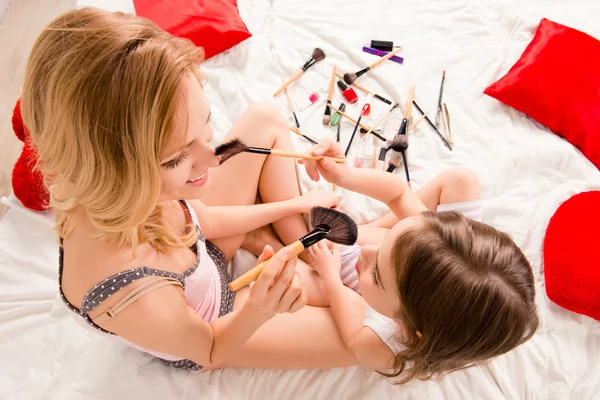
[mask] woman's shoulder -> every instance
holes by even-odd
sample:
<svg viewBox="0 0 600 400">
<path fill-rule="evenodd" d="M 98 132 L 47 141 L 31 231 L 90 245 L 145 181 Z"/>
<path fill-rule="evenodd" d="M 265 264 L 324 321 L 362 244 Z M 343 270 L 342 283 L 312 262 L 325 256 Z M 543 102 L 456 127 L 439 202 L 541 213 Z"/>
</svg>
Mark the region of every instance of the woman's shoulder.
<svg viewBox="0 0 600 400">
<path fill-rule="evenodd" d="M 100 237 L 92 223 L 83 218 L 75 221 L 74 228 L 68 236 L 62 239 L 62 263 L 61 286 L 65 296 L 72 305 L 80 305 L 88 291 L 106 279 L 122 272 L 138 268 L 148 267 L 169 272 L 180 273 L 189 268 L 195 261 L 195 256 L 190 252 L 180 248 L 161 254 L 148 244 L 143 244 L 136 247 L 135 253 L 131 247 L 108 242 Z"/>
</svg>

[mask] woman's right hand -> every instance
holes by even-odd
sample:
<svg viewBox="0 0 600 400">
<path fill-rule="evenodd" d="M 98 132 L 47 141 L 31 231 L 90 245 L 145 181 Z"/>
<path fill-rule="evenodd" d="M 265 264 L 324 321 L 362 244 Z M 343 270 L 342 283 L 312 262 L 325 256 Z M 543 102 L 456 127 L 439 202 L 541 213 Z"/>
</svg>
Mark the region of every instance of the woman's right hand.
<svg viewBox="0 0 600 400">
<path fill-rule="evenodd" d="M 298 160 L 299 163 L 305 165 L 305 168 L 308 175 L 313 181 L 319 181 L 320 177 L 321 176 L 329 182 L 340 185 L 341 181 L 348 172 L 348 167 L 347 163 L 336 163 L 328 157 L 344 158 L 345 157 L 340 145 L 329 138 L 325 138 L 317 145 L 313 147 L 309 153 L 315 156 L 324 156 L 326 157 L 319 161 L 302 159 Z"/>
<path fill-rule="evenodd" d="M 271 318 L 278 313 L 292 313 L 297 311 L 307 304 L 307 294 L 302 284 L 300 276 L 295 270 L 296 264 L 296 256 L 286 262 L 289 252 L 285 247 L 274 255 L 271 246 L 265 246 L 263 251 L 256 264 L 268 259 L 267 264 L 258 278 L 255 283 L 251 286 L 248 298 L 244 306 L 248 311 L 252 312 L 265 321 Z"/>
</svg>

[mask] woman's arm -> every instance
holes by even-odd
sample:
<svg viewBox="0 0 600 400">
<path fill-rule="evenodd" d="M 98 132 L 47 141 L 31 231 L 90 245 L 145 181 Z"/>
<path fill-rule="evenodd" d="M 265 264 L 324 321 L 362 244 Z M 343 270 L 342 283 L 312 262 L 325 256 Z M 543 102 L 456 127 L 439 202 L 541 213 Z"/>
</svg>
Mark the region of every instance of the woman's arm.
<svg viewBox="0 0 600 400">
<path fill-rule="evenodd" d="M 315 190 L 298 197 L 278 202 L 243 206 L 206 206 L 200 201 L 191 201 L 199 220 L 200 226 L 206 238 L 211 240 L 244 234 L 283 218 L 295 214 L 308 213 L 313 206 L 331 207 L 337 204 L 336 196 L 325 190 Z"/>
<path fill-rule="evenodd" d="M 269 263 L 252 288 L 248 299 L 240 309 L 209 323 L 201 319 L 187 303 L 181 289 L 170 286 L 160 288 L 145 295 L 121 312 L 117 317 L 102 324 L 103 328 L 115 333 L 131 342 L 150 350 L 192 360 L 203 366 L 211 366 L 220 364 L 228 360 L 254 333 L 263 324 L 277 313 L 286 312 L 295 312 L 306 304 L 306 297 L 303 293 L 300 278 L 295 272 L 295 258 L 285 263 L 287 256 L 283 250 L 274 255 L 269 247 L 262 255 L 261 259 L 270 258 Z"/>
</svg>

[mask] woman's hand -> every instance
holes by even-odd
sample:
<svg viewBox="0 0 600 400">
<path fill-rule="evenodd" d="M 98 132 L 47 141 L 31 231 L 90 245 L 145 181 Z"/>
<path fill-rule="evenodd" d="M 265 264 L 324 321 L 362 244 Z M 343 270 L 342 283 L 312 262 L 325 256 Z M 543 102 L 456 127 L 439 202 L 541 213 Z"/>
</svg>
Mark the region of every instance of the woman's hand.
<svg viewBox="0 0 600 400">
<path fill-rule="evenodd" d="M 300 199 L 302 203 L 303 212 L 308 213 L 314 207 L 318 206 L 326 208 L 334 208 L 338 206 L 338 202 L 337 198 L 334 194 L 327 190 L 321 189 L 317 189 L 308 192 L 302 195 Z"/>
<path fill-rule="evenodd" d="M 348 172 L 348 168 L 347 163 L 340 164 L 333 161 L 328 157 L 345 158 L 344 154 L 339 144 L 328 138 L 325 138 L 309 152 L 311 154 L 315 156 L 325 156 L 325 158 L 319 161 L 302 159 L 298 161 L 300 164 L 304 164 L 308 175 L 313 181 L 319 181 L 320 177 L 321 176 L 329 182 L 336 184 L 339 184 Z"/>
<path fill-rule="evenodd" d="M 271 247 L 266 245 L 256 264 L 268 259 L 268 262 L 257 280 L 251 287 L 249 295 L 244 307 L 248 311 L 254 313 L 261 319 L 265 321 L 271 318 L 277 313 L 296 312 L 307 304 L 307 294 L 304 290 L 299 274 L 295 272 L 296 260 L 296 256 L 286 262 L 289 252 L 285 247 L 274 255 Z"/>
<path fill-rule="evenodd" d="M 339 249 L 339 245 L 334 243 L 332 245 L 331 251 L 325 242 L 325 241 L 320 241 L 308 248 L 308 253 L 312 263 L 312 267 L 316 270 L 323 280 L 341 280 L 340 273 L 341 265 L 341 261 Z"/>
</svg>

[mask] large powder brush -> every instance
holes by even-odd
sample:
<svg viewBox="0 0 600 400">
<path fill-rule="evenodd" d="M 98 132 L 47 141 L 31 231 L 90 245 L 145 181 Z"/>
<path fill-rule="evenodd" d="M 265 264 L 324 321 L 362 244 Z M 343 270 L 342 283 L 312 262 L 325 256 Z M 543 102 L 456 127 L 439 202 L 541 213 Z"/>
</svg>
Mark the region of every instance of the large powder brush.
<svg viewBox="0 0 600 400">
<path fill-rule="evenodd" d="M 295 242 L 286 247 L 290 250 L 287 260 L 291 259 L 296 256 L 309 247 L 322 240 L 327 239 L 335 243 L 346 245 L 353 245 L 356 241 L 358 237 L 358 232 L 356 224 L 348 215 L 335 210 L 321 207 L 315 207 L 311 209 L 310 217 L 313 230 Z M 259 264 L 229 284 L 231 290 L 236 291 L 256 280 L 262 272 L 268 261 L 268 260 Z"/>
</svg>

